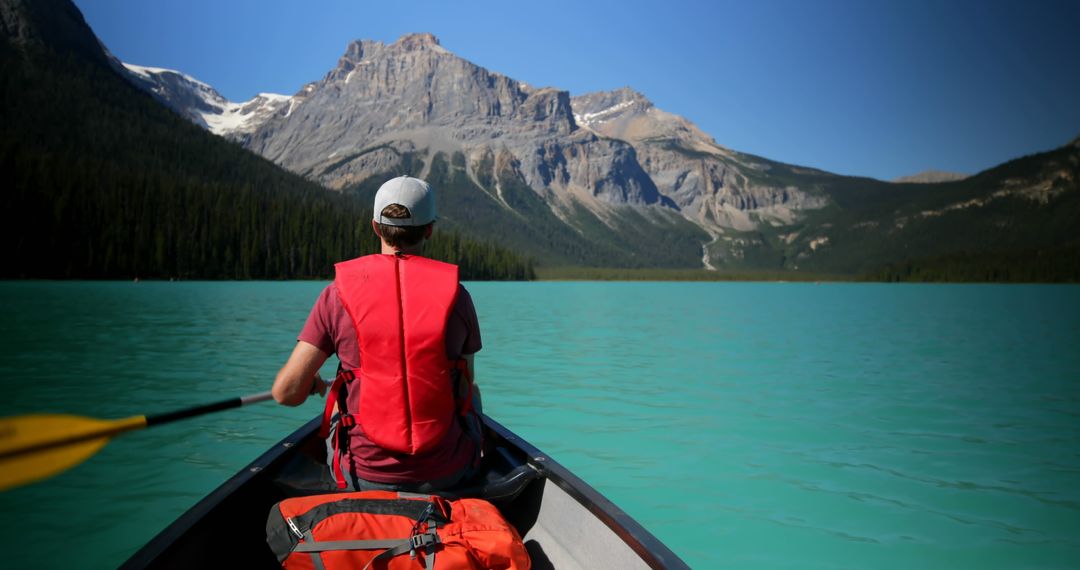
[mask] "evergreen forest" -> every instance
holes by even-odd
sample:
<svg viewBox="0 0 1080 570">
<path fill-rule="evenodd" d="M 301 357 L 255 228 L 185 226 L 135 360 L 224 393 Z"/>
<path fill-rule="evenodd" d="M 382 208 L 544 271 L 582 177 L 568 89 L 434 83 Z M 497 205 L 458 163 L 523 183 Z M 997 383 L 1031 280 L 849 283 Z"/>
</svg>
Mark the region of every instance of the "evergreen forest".
<svg viewBox="0 0 1080 570">
<path fill-rule="evenodd" d="M 370 228 L 370 206 L 354 197 L 326 190 L 186 121 L 128 83 L 101 57 L 78 50 L 4 42 L 0 44 L 0 173 L 8 196 L 0 222 L 4 246 L 0 274 L 2 278 L 183 279 L 287 279 L 331 277 L 334 262 L 377 251 L 378 243 Z M 497 246 L 438 231 L 424 253 L 460 265 L 462 279 L 533 279 L 533 261 Z"/>
</svg>

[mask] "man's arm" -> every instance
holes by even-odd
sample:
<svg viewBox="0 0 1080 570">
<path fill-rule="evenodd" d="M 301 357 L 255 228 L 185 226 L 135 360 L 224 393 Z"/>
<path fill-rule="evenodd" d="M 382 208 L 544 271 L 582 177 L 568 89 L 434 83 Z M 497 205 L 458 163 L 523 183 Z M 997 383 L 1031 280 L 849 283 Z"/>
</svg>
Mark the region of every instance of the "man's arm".
<svg viewBox="0 0 1080 570">
<path fill-rule="evenodd" d="M 324 394 L 326 390 L 325 382 L 316 373 L 329 356 L 312 344 L 301 340 L 297 342 L 294 350 L 285 364 L 277 374 L 271 391 L 274 398 L 280 404 L 291 406 L 297 406 L 304 402 L 308 395 L 316 391 L 320 394 Z"/>
</svg>

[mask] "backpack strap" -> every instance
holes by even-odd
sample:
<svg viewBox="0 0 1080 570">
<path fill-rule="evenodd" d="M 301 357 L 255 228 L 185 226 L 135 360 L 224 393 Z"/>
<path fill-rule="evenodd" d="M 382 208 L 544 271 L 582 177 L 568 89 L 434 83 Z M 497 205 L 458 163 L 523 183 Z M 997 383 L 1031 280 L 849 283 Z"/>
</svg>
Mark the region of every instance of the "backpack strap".
<svg viewBox="0 0 1080 570">
<path fill-rule="evenodd" d="M 422 549 L 430 555 L 431 567 L 434 567 L 435 546 L 441 542 L 435 528 L 434 520 L 429 531 L 421 534 L 414 534 L 407 539 L 353 540 L 329 541 L 316 541 L 309 530 L 304 533 L 304 542 L 298 543 L 291 551 L 298 553 L 307 553 L 311 555 L 313 564 L 316 570 L 325 570 L 325 566 L 319 553 L 330 551 L 355 550 L 367 550 L 386 549 L 370 560 L 364 568 L 365 570 L 377 562 L 387 561 L 396 556 L 407 553 L 415 559 L 417 549 Z M 421 559 L 421 565 L 425 568 L 429 567 L 427 563 Z"/>
<path fill-rule="evenodd" d="M 412 536 L 408 539 L 353 540 L 329 541 L 307 541 L 297 544 L 292 552 L 315 553 L 330 551 L 351 550 L 365 550 L 388 549 L 375 558 L 382 560 L 418 549 L 429 549 L 440 542 L 437 533 L 432 531 Z"/>
<path fill-rule="evenodd" d="M 431 553 L 431 567 L 434 568 L 434 546 L 440 542 L 437 534 L 433 530 L 422 534 L 416 535 L 394 547 L 384 551 L 373 558 L 364 566 L 363 570 L 366 570 L 377 562 L 388 561 L 394 557 L 402 554 L 409 553 L 411 558 L 415 558 L 417 548 L 424 548 L 425 552 Z M 426 561 L 422 559 L 419 561 L 424 570 L 429 567 Z"/>
<path fill-rule="evenodd" d="M 291 529 L 301 535 L 304 541 L 296 544 L 291 552 L 310 554 L 315 570 L 326 570 L 319 553 L 330 551 L 385 549 L 366 563 L 363 570 L 367 569 L 377 562 L 387 562 L 395 556 L 407 553 L 415 560 L 418 550 L 422 549 L 429 558 L 430 567 L 434 568 L 436 546 L 441 542 L 437 530 L 437 518 L 433 517 L 436 506 L 433 502 L 428 504 L 417 519 L 408 538 L 400 539 L 317 541 L 309 528 L 300 533 L 292 517 L 286 520 Z M 420 564 L 425 569 L 429 567 L 428 561 L 421 559 Z M 421 533 L 420 529 L 427 522 L 427 530 Z"/>
<path fill-rule="evenodd" d="M 322 559 L 318 552 L 311 552 L 312 562 L 315 570 L 326 570 Z M 306 529 L 303 533 L 303 539 L 308 543 L 312 543 L 316 542 L 310 529 Z M 288 519 L 289 524 L 296 530 L 292 519 Z M 299 544 L 305 544 L 304 542 Z"/>
</svg>

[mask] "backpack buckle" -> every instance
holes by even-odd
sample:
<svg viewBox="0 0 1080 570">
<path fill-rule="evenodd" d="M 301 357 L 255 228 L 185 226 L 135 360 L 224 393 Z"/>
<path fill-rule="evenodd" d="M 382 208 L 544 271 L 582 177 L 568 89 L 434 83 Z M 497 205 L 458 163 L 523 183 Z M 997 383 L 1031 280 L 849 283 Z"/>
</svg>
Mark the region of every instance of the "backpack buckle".
<svg viewBox="0 0 1080 570">
<path fill-rule="evenodd" d="M 437 534 L 430 531 L 422 534 L 415 534 L 411 536 L 409 540 L 410 546 L 410 558 L 416 558 L 417 549 L 422 549 L 425 553 L 430 554 L 433 552 L 435 544 L 439 543 Z"/>
</svg>

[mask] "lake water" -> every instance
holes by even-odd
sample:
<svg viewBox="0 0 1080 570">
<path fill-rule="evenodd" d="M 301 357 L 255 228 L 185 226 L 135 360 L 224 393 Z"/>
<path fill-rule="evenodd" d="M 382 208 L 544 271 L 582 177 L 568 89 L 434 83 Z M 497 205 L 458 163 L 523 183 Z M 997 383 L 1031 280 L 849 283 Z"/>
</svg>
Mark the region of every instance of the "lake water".
<svg viewBox="0 0 1080 570">
<path fill-rule="evenodd" d="M 542 283 L 469 283 L 481 320 L 484 348 L 476 360 L 487 412 L 570 468 L 631 514 L 695 568 L 1078 568 L 1080 552 L 1080 287 L 757 283 Z M 0 415 L 61 412 L 108 418 L 161 412 L 268 389 L 323 283 L 0 282 Z M 39 484 L 0 493 L 0 545 L 9 568 L 113 568 L 204 495 L 320 409 L 320 400 L 292 410 L 269 403 L 127 434 L 79 467 Z"/>
</svg>

